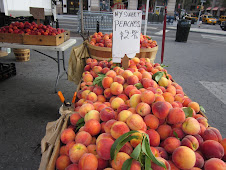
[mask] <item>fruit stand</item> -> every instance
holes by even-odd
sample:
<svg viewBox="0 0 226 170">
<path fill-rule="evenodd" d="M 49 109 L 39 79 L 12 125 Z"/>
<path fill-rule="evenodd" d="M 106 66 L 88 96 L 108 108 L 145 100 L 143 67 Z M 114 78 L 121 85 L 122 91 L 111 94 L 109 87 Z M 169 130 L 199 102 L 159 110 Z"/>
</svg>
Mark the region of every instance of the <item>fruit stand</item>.
<svg viewBox="0 0 226 170">
<path fill-rule="evenodd" d="M 218 129 L 209 126 L 208 120 L 202 111 L 203 107 L 196 102 L 191 100 L 184 92 L 182 87 L 174 81 L 172 76 L 167 71 L 165 66 L 157 63 L 152 64 L 149 58 L 135 58 L 129 60 L 129 68 L 125 70 L 121 67 L 121 64 L 115 64 L 109 60 L 98 61 L 95 59 L 87 58 L 81 81 L 78 85 L 75 102 L 69 107 L 63 106 L 60 108 L 61 118 L 55 122 L 62 121 L 62 116 L 65 121 L 61 122 L 61 131 L 57 136 L 48 161 L 46 163 L 47 169 L 136 169 L 164 169 L 191 169 L 202 169 L 209 170 L 226 168 L 225 162 L 226 158 L 225 152 L 226 140 L 222 138 L 221 134 Z"/>
</svg>

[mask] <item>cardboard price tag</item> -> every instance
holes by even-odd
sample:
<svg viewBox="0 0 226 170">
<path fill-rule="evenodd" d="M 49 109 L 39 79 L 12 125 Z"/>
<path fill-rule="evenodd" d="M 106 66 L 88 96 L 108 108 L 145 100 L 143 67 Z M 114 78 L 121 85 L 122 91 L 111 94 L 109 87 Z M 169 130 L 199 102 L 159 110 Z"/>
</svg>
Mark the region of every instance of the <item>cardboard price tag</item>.
<svg viewBox="0 0 226 170">
<path fill-rule="evenodd" d="M 35 19 L 45 19 L 44 8 L 38 8 L 30 7 L 30 14 L 32 14 Z"/>
<path fill-rule="evenodd" d="M 142 21 L 142 11 L 140 10 L 117 10 L 117 9 L 113 11 L 113 37 L 112 54 L 113 62 L 116 63 L 120 63 L 122 58 L 126 55 L 130 58 L 133 58 L 136 54 L 140 52 L 140 37 Z"/>
</svg>

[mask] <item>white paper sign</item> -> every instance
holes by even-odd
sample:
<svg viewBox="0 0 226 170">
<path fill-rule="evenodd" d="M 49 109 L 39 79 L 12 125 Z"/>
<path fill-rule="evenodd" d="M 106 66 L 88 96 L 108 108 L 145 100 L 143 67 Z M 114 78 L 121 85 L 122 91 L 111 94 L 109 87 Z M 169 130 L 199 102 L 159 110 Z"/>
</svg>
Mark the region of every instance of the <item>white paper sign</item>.
<svg viewBox="0 0 226 170">
<path fill-rule="evenodd" d="M 113 62 L 116 63 L 120 63 L 125 54 L 130 58 L 131 58 L 135 57 L 136 53 L 140 53 L 140 37 L 142 21 L 142 11 L 140 10 L 121 10 L 115 9 L 113 12 L 113 37 L 112 54 Z"/>
</svg>

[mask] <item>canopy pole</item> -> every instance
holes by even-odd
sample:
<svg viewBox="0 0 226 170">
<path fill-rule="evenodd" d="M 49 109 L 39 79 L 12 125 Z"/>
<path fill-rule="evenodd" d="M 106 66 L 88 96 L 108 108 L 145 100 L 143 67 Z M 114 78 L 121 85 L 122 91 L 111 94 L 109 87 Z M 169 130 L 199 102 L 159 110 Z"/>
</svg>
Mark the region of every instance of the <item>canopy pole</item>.
<svg viewBox="0 0 226 170">
<path fill-rule="evenodd" d="M 147 29 L 148 13 L 149 5 L 149 0 L 147 0 L 146 5 L 146 9 L 145 22 L 144 31 L 144 35 L 146 35 Z"/>
<path fill-rule="evenodd" d="M 163 62 L 164 56 L 164 52 L 165 38 L 166 23 L 167 9 L 167 0 L 165 2 L 165 12 L 164 16 L 163 31 L 162 42 L 161 57 L 161 65 Z"/>
</svg>

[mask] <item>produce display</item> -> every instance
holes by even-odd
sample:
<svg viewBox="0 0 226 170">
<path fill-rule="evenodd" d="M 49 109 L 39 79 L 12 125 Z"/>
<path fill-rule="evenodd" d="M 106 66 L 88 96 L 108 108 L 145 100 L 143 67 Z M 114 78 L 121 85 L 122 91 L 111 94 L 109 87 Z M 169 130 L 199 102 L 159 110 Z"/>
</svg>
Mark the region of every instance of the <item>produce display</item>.
<svg viewBox="0 0 226 170">
<path fill-rule="evenodd" d="M 108 34 L 104 34 L 101 32 L 96 33 L 98 32 L 94 33 L 91 37 L 91 39 L 89 43 L 92 45 L 96 46 L 112 48 L 112 38 L 113 34 L 112 33 Z M 140 39 L 140 48 L 152 48 L 157 46 L 157 42 L 152 40 L 151 37 L 150 37 L 146 35 L 142 35 L 142 34 L 141 32 Z"/>
<path fill-rule="evenodd" d="M 25 23 L 21 22 L 16 22 L 12 23 L 8 26 L 4 26 L 0 28 L 0 33 L 6 33 L 17 34 L 34 35 L 48 35 L 55 36 L 64 32 L 66 31 L 64 29 L 54 28 L 49 25 L 45 26 L 47 25 L 39 24 L 39 25 L 34 22 L 30 23 L 26 21 Z"/>
<path fill-rule="evenodd" d="M 70 117 L 70 121 L 69 126 L 61 133 L 61 141 L 60 154 L 56 161 L 56 169 L 64 169 L 68 170 L 75 169 L 103 169 L 107 170 L 130 169 L 151 169 L 155 170 L 164 169 L 185 169 L 226 170 L 226 138 L 222 139 L 221 134 L 218 129 L 209 126 L 207 118 L 200 110 L 205 110 L 196 102 L 191 100 L 184 92 L 182 87 L 174 81 L 163 65 L 157 63 L 152 64 L 148 58 L 135 58 L 129 60 L 129 68 L 125 70 L 119 64 L 115 64 L 111 61 L 98 61 L 90 58 L 86 60 L 86 64 L 80 85 L 80 89 L 77 93 L 77 101 L 75 104 L 74 112 Z"/>
</svg>

